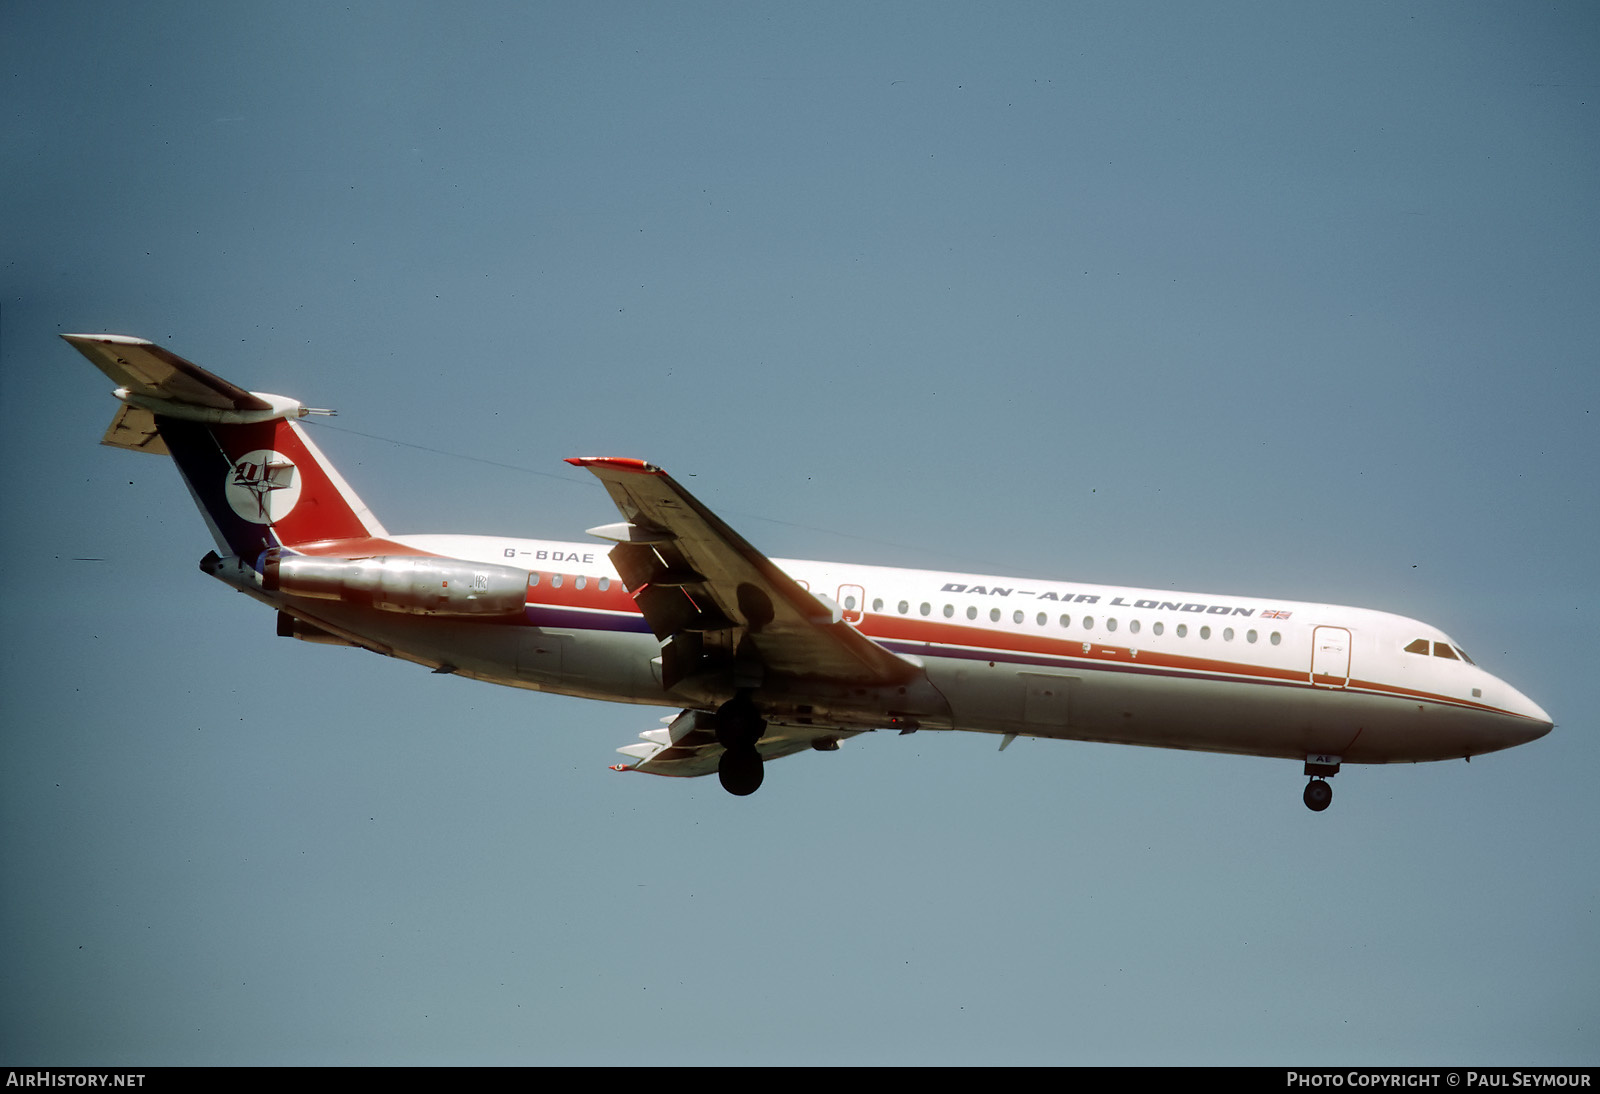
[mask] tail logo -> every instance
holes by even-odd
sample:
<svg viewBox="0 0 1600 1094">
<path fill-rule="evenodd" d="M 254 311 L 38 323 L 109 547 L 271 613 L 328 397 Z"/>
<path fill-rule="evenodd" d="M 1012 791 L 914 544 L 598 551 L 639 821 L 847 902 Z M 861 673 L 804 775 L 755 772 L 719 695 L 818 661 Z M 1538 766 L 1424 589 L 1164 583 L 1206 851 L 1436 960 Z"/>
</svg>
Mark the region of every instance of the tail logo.
<svg viewBox="0 0 1600 1094">
<path fill-rule="evenodd" d="M 260 524 L 270 524 L 283 519 L 293 510 L 300 496 L 301 486 L 294 463 L 274 450 L 258 449 L 245 454 L 235 462 L 225 481 L 225 495 L 232 509 L 244 520 Z"/>
</svg>

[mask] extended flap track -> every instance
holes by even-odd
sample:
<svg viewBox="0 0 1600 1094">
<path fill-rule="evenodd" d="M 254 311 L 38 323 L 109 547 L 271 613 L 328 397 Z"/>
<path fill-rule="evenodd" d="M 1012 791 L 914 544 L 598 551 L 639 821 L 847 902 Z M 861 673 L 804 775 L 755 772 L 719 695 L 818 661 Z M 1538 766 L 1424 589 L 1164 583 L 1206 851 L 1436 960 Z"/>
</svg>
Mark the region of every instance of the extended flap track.
<svg viewBox="0 0 1600 1094">
<path fill-rule="evenodd" d="M 745 622 L 728 617 L 707 592 L 707 579 L 687 561 L 676 545 L 676 538 L 671 532 L 631 523 L 590 530 L 594 534 L 618 541 L 608 555 L 656 638 L 664 643 L 662 651 L 662 682 L 668 690 L 689 677 L 720 667 L 731 658 L 731 631 Z M 707 636 L 728 635 L 719 642 Z"/>
</svg>

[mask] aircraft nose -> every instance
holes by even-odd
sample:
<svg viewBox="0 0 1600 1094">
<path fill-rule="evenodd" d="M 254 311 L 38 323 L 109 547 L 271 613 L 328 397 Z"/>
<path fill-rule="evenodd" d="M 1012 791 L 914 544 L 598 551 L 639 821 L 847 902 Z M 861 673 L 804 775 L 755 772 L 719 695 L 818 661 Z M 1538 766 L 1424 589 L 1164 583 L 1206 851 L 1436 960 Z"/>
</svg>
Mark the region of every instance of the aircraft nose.
<svg viewBox="0 0 1600 1094">
<path fill-rule="evenodd" d="M 1508 708 L 1524 720 L 1518 731 L 1519 743 L 1524 743 L 1539 739 L 1549 733 L 1554 725 L 1553 719 L 1542 707 L 1518 691 L 1508 687 L 1512 701 Z"/>
</svg>

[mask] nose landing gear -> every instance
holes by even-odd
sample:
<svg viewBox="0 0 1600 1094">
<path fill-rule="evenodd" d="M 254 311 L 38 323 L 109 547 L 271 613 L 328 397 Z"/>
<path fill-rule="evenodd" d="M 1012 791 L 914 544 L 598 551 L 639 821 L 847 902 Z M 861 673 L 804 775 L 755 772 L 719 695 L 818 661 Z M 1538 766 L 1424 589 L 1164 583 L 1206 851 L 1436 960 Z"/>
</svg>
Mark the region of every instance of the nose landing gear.
<svg viewBox="0 0 1600 1094">
<path fill-rule="evenodd" d="M 1303 799 L 1306 806 L 1315 813 L 1328 809 L 1332 799 L 1332 789 L 1326 780 L 1337 774 L 1342 760 L 1340 756 L 1325 754 L 1308 754 L 1305 763 L 1304 772 L 1310 779 L 1304 790 Z"/>
<path fill-rule="evenodd" d="M 1305 804 L 1309 809 L 1319 812 L 1328 808 L 1332 799 L 1332 787 L 1323 779 L 1317 778 L 1312 780 L 1306 785 L 1303 796 Z"/>
</svg>

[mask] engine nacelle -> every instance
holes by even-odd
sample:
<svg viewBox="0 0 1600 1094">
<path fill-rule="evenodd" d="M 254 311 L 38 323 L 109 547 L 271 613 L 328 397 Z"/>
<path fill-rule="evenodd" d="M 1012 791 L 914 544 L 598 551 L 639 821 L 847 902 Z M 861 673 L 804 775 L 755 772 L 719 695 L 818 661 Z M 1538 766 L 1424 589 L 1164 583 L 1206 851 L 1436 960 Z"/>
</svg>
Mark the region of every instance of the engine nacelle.
<svg viewBox="0 0 1600 1094">
<path fill-rule="evenodd" d="M 262 561 L 263 589 L 295 596 L 340 601 L 386 611 L 423 615 L 469 617 L 521 615 L 525 606 L 529 571 L 499 565 L 433 557 L 385 556 L 362 559 L 346 559 L 284 554 L 269 550 Z"/>
</svg>

